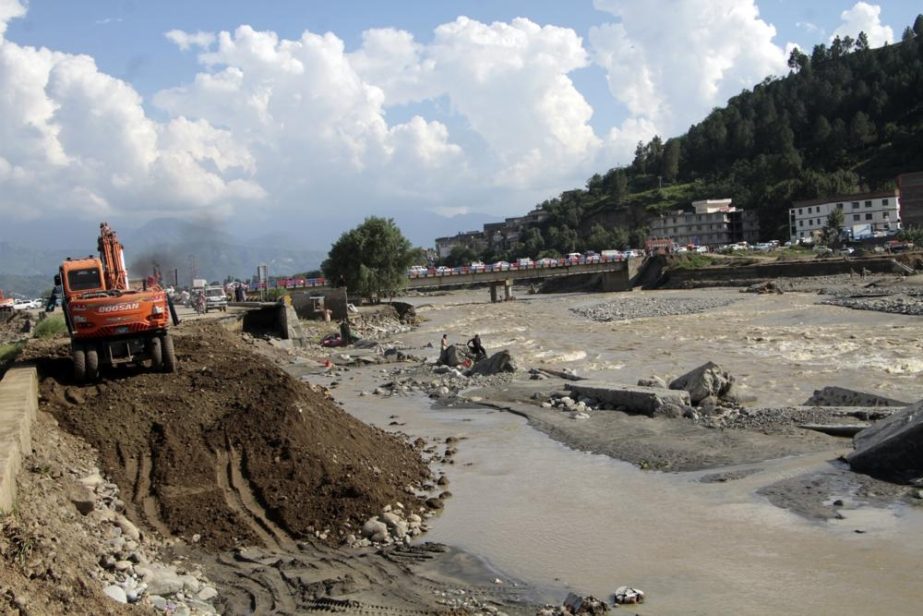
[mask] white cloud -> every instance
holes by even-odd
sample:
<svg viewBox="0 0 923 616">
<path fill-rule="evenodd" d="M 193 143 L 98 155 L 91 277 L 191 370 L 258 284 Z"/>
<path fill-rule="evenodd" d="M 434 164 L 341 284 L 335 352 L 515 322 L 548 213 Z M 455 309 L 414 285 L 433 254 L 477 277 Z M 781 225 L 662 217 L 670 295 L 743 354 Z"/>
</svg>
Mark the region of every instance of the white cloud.
<svg viewBox="0 0 923 616">
<path fill-rule="evenodd" d="M 591 28 L 590 39 L 596 62 L 606 70 L 610 91 L 615 98 L 623 103 L 636 121 L 644 119 L 654 124 L 658 133 L 668 136 L 682 132 L 692 123 L 701 119 L 713 107 L 722 104 L 730 97 L 762 80 L 767 75 L 785 73 L 786 59 L 784 48 L 774 43 L 776 29 L 761 19 L 754 0 L 686 0 L 672 3 L 667 11 L 661 4 L 644 0 L 595 0 L 594 6 L 619 18 L 619 22 Z"/>
<path fill-rule="evenodd" d="M 836 36 L 842 37 L 849 36 L 855 40 L 860 32 L 865 32 L 868 38 L 871 47 L 879 47 L 883 45 L 892 43 L 894 39 L 894 34 L 891 26 L 883 25 L 880 20 L 881 6 L 859 1 L 851 9 L 843 11 L 840 16 L 843 23 L 836 29 L 829 40 L 833 40 Z"/>
<path fill-rule="evenodd" d="M 0 0 L 0 38 L 1 40 L 6 30 L 7 25 L 10 20 L 25 15 L 26 9 L 24 5 L 18 0 Z"/>
<path fill-rule="evenodd" d="M 555 183 L 585 172 L 600 149 L 600 141 L 588 124 L 593 111 L 567 74 L 589 63 L 581 38 L 571 29 L 552 26 L 540 26 L 525 18 L 486 24 L 462 16 L 454 21 L 436 27 L 432 43 L 420 44 L 409 33 L 391 29 L 370 30 L 364 34 L 362 47 L 349 56 L 350 62 L 362 79 L 382 90 L 386 104 L 401 104 L 446 97 L 452 109 L 487 148 L 477 156 L 494 186 L 521 187 L 544 181 Z"/>
<path fill-rule="evenodd" d="M 216 129 L 206 121 L 190 122 L 179 116 L 162 125 L 146 115 L 140 95 L 127 83 L 100 71 L 91 57 L 21 46 L 0 37 L 0 141 L 0 216 L 11 219 L 67 212 L 104 215 L 116 211 L 127 216 L 145 217 L 171 211 L 189 213 L 219 206 L 229 208 L 242 201 L 263 198 L 263 191 L 250 177 L 255 168 L 252 156 L 226 131 Z M 24 14 L 15 4 L 0 0 L 0 21 Z"/>
<path fill-rule="evenodd" d="M 200 31 L 193 33 L 189 33 L 178 29 L 174 29 L 163 34 L 166 38 L 177 45 L 182 51 L 186 51 L 192 47 L 197 47 L 206 49 L 212 45 L 215 41 L 215 36 L 213 33 Z"/>
</svg>

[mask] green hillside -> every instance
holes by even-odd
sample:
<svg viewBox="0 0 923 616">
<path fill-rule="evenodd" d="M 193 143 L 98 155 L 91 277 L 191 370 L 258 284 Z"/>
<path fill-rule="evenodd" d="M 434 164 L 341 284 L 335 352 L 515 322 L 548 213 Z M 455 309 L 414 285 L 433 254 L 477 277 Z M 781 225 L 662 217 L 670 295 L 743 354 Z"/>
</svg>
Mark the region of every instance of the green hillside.
<svg viewBox="0 0 923 616">
<path fill-rule="evenodd" d="M 550 214 L 544 223 L 528 230 L 510 250 L 483 255 L 487 258 L 528 254 L 534 257 L 545 253 L 641 245 L 647 233 L 646 222 L 652 215 L 706 198 L 732 198 L 737 207 L 758 210 L 763 239 L 787 239 L 787 211 L 793 201 L 840 193 L 893 188 L 898 173 L 923 170 L 923 14 L 904 33 L 900 43 L 870 50 L 864 33 L 857 40 L 836 38 L 829 46 L 817 45 L 809 56 L 795 49 L 789 60 L 790 73 L 782 78 L 768 77 L 751 90 L 745 90 L 680 136 L 664 142 L 659 136 L 637 146 L 633 163 L 591 176 L 583 189 L 570 190 L 539 205 Z"/>
</svg>

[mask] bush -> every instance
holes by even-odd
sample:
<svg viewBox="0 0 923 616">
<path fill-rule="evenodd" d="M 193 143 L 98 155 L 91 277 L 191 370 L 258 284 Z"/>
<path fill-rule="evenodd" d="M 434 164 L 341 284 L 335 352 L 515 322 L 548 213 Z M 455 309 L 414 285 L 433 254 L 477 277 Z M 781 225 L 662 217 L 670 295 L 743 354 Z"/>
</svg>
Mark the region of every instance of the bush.
<svg viewBox="0 0 923 616">
<path fill-rule="evenodd" d="M 55 315 L 44 319 L 37 324 L 34 329 L 34 337 L 39 338 L 48 338 L 57 336 L 67 331 L 66 324 L 63 315 Z"/>
<path fill-rule="evenodd" d="M 699 269 L 705 267 L 711 266 L 715 264 L 715 258 L 711 256 L 703 254 L 694 253 L 692 254 L 674 255 L 671 260 L 671 268 L 685 270 Z"/>
<path fill-rule="evenodd" d="M 8 362 L 14 361 L 16 357 L 24 346 L 23 343 L 18 342 L 14 343 L 0 344 L 0 366 Z"/>
</svg>

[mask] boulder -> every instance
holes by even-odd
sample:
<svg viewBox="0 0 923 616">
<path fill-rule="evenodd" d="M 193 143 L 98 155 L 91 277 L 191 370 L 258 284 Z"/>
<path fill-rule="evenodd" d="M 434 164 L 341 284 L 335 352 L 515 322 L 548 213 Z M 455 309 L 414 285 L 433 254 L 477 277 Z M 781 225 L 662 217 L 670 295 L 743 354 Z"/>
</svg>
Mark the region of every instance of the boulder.
<svg viewBox="0 0 923 616">
<path fill-rule="evenodd" d="M 507 372 L 511 373 L 516 371 L 517 367 L 508 350 L 503 350 L 496 353 L 489 358 L 477 362 L 468 372 L 469 376 L 479 374 L 487 376 Z"/>
<path fill-rule="evenodd" d="M 854 438 L 854 451 L 845 457 L 854 471 L 892 475 L 917 473 L 923 470 L 923 399 L 906 408 L 860 432 Z"/>
<path fill-rule="evenodd" d="M 644 603 L 645 593 L 641 590 L 625 586 L 621 586 L 616 591 L 614 597 L 616 604 L 635 604 Z"/>
<path fill-rule="evenodd" d="M 723 371 L 714 362 L 708 362 L 669 383 L 669 389 L 688 391 L 692 404 L 696 404 L 710 396 L 720 398 L 730 391 L 734 379 L 728 373 Z"/>
<path fill-rule="evenodd" d="M 666 381 L 662 378 L 653 374 L 650 378 L 643 378 L 638 380 L 637 385 L 647 387 L 654 387 L 666 389 L 667 385 Z"/>
<path fill-rule="evenodd" d="M 609 611 L 609 606 L 604 602 L 590 595 L 583 597 L 570 592 L 565 599 L 563 605 L 567 612 L 575 616 L 579 615 L 598 616 Z"/>
<path fill-rule="evenodd" d="M 379 520 L 377 516 L 375 516 L 366 521 L 362 529 L 363 536 L 370 538 L 381 535 L 386 536 L 389 534 L 387 525 L 383 522 Z"/>
<path fill-rule="evenodd" d="M 467 351 L 456 345 L 449 345 L 441 354 L 438 363 L 452 367 L 462 365 L 467 358 Z"/>
</svg>

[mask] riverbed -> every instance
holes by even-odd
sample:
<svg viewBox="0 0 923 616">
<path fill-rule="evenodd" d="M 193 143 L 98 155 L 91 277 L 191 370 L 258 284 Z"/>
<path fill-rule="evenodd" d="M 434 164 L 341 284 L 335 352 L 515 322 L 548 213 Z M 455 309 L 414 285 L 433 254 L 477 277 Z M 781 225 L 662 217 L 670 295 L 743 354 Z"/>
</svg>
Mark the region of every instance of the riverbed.
<svg viewBox="0 0 923 616">
<path fill-rule="evenodd" d="M 521 417 L 488 409 L 432 408 L 427 398 L 359 396 L 389 377 L 376 369 L 354 370 L 336 393 L 346 409 L 364 421 L 417 436 L 462 438 L 454 464 L 445 466 L 453 495 L 425 538 L 467 549 L 503 571 L 561 599 L 566 589 L 608 597 L 624 583 L 644 589 L 650 599 L 635 611 L 649 614 L 914 613 L 923 595 L 923 509 L 898 500 L 886 506 L 869 506 L 850 493 L 826 495 L 844 501 L 841 518 L 819 523 L 773 505 L 756 490 L 779 481 L 828 471 L 850 446 L 848 439 L 825 451 L 731 468 L 742 479 L 710 483 L 700 481 L 705 472 L 667 473 L 644 471 L 619 460 L 569 449 L 532 428 Z M 728 302 L 707 312 L 600 322 L 583 318 L 571 309 L 628 300 L 639 294 L 537 296 L 501 304 L 488 304 L 486 290 L 412 299 L 427 322 L 398 340 L 415 353 L 435 357 L 442 333 L 459 344 L 479 332 L 489 351 L 508 348 L 522 367 L 540 366 L 574 369 L 578 374 L 628 383 L 653 374 L 673 378 L 710 359 L 734 375 L 744 397 L 760 406 L 801 404 L 823 385 L 842 385 L 909 401 L 921 398 L 921 323 L 918 318 L 819 305 L 815 294 L 751 295 L 729 290 L 657 292 L 658 299 L 699 296 Z"/>
</svg>

